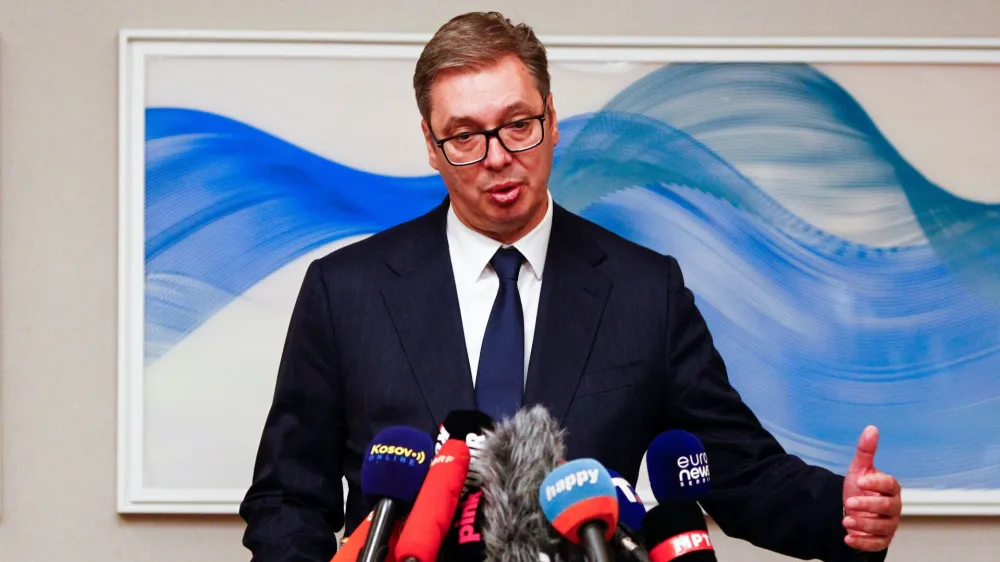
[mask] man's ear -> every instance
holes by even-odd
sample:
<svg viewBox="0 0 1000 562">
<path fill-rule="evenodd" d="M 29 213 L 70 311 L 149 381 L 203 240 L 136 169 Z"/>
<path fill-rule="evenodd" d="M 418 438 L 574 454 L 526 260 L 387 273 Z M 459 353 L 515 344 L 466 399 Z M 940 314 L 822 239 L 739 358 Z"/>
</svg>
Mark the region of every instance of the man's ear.
<svg viewBox="0 0 1000 562">
<path fill-rule="evenodd" d="M 553 100 L 553 95 L 550 91 L 548 98 L 548 115 L 547 120 L 550 121 L 551 132 L 551 136 L 553 144 L 554 145 L 558 144 L 559 138 L 558 120 Z"/>
<path fill-rule="evenodd" d="M 431 167 L 436 170 L 439 170 L 439 165 L 438 161 L 439 155 L 436 144 L 432 138 L 429 127 L 425 119 L 421 119 L 421 127 L 425 141 L 426 146 L 428 153 L 428 162 Z"/>
</svg>

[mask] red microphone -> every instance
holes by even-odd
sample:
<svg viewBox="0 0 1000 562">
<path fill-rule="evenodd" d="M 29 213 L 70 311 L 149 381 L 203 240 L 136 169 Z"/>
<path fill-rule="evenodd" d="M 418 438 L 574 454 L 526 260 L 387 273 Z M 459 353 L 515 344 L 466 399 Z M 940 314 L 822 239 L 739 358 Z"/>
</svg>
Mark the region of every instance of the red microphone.
<svg viewBox="0 0 1000 562">
<path fill-rule="evenodd" d="M 337 552 L 331 560 L 331 562 L 356 562 L 366 542 L 367 536 L 374 514 L 372 511 L 358 526 L 351 535 L 341 540 L 341 545 Z M 405 519 L 395 522 L 389 541 L 386 560 L 390 561 L 395 559 L 394 550 L 400 536 L 402 527 L 405 523 Z"/>
<path fill-rule="evenodd" d="M 350 536 L 342 540 L 340 547 L 330 562 L 355 562 L 359 554 L 365 543 L 368 532 L 373 516 L 372 511 L 358 526 Z"/>
<path fill-rule="evenodd" d="M 424 482 L 418 494 L 395 547 L 396 560 L 408 562 L 435 562 L 443 540 L 453 520 L 469 470 L 471 455 L 470 449 L 464 440 L 449 439 L 442 446 L 432 462 Z"/>
</svg>

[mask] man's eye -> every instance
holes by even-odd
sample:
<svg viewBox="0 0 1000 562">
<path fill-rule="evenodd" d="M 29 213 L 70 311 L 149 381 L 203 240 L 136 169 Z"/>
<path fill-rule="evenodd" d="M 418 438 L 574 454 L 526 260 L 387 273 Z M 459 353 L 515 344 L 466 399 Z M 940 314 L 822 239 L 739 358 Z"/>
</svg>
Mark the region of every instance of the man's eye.
<svg viewBox="0 0 1000 562">
<path fill-rule="evenodd" d="M 452 142 L 458 145 L 462 144 L 466 144 L 474 140 L 476 136 L 474 133 L 459 133 L 453 137 Z"/>
</svg>

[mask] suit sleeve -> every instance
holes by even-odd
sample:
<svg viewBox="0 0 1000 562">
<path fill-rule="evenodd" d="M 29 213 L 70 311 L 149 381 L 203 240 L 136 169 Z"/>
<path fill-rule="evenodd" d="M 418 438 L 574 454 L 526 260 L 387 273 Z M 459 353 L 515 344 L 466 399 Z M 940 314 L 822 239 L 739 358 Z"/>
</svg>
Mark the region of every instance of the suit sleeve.
<svg viewBox="0 0 1000 562">
<path fill-rule="evenodd" d="M 278 370 L 273 400 L 265 422 L 253 472 L 253 479 L 240 508 L 240 514 L 247 524 L 242 543 L 252 552 L 252 562 L 329 562 L 338 547 L 335 532 L 343 526 L 342 454 L 345 447 L 345 427 L 329 298 L 322 270 L 315 260 L 308 268 L 293 310 Z"/>
<path fill-rule="evenodd" d="M 686 287 L 677 260 L 668 256 L 668 348 L 667 367 L 674 383 L 668 416 L 670 426 L 692 431 L 703 442 L 708 456 L 712 490 L 701 503 L 727 536 L 745 540 L 759 547 L 801 559 L 818 559 L 830 562 L 875 562 L 884 559 L 885 553 L 872 554 L 856 551 L 843 543 L 846 532 L 842 524 L 842 501 L 843 477 L 822 468 L 808 465 L 798 457 L 788 454 L 762 425 L 729 382 L 726 368 L 703 318 L 695 305 L 693 293 Z"/>
</svg>

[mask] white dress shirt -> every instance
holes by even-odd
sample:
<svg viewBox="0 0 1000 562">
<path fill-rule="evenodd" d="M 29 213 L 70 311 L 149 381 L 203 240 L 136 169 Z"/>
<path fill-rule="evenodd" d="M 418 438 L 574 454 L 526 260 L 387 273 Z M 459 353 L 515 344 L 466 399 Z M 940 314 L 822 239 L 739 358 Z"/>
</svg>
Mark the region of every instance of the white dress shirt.
<svg viewBox="0 0 1000 562">
<path fill-rule="evenodd" d="M 498 277 L 489 262 L 502 244 L 465 226 L 455 214 L 453 209 L 449 208 L 447 219 L 447 237 L 473 382 L 475 386 L 482 343 L 488 321 L 499 287 Z M 524 374 L 526 378 L 534 332 L 543 273 L 552 224 L 553 202 L 549 192 L 547 211 L 542 221 L 535 228 L 513 244 L 525 258 L 518 276 L 518 289 L 522 307 L 524 323 Z"/>
</svg>

